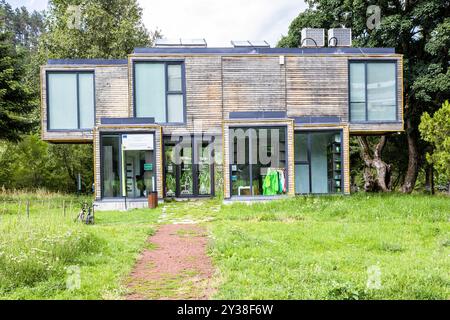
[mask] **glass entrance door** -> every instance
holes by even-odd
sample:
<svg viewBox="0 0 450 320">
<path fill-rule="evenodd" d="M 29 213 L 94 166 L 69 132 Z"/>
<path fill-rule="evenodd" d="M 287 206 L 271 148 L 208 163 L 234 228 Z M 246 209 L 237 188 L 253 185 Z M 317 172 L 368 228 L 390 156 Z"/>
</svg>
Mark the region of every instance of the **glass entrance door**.
<svg viewBox="0 0 450 320">
<path fill-rule="evenodd" d="M 126 196 L 130 198 L 134 198 L 147 197 L 150 192 L 155 190 L 153 183 L 153 151 L 137 150 L 129 150 L 124 152 L 126 187 Z"/>
<path fill-rule="evenodd" d="M 154 134 L 111 134 L 101 134 L 101 169 L 102 197 L 106 198 L 113 197 L 143 198 L 147 197 L 149 193 L 156 190 L 156 180 L 154 144 Z"/>
<path fill-rule="evenodd" d="M 308 194 L 343 193 L 342 165 L 341 131 L 330 130 L 328 131 L 304 132 L 300 131 L 295 133 L 294 141 L 295 161 L 295 192 L 298 194 Z"/>
<path fill-rule="evenodd" d="M 187 146 L 183 145 L 180 151 L 180 163 L 178 167 L 179 173 L 179 195 L 184 197 L 188 196 L 192 196 L 194 194 L 193 189 L 193 167 L 192 158 L 193 154 L 191 145 Z"/>
<path fill-rule="evenodd" d="M 213 173 L 214 167 L 212 163 L 212 154 L 210 150 L 210 141 L 188 137 L 179 141 L 173 141 L 167 136 L 164 141 L 164 184 L 166 197 L 187 197 L 208 196 L 213 194 Z"/>
<path fill-rule="evenodd" d="M 286 127 L 237 127 L 235 128 L 230 128 L 230 164 L 231 196 L 268 196 L 281 195 L 287 193 L 286 158 Z"/>
</svg>

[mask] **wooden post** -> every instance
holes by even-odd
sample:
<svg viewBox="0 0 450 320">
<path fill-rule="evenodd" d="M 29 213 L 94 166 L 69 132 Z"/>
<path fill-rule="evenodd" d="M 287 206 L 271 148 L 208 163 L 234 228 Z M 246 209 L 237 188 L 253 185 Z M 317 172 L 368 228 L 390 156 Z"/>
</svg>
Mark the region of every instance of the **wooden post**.
<svg viewBox="0 0 450 320">
<path fill-rule="evenodd" d="M 63 214 L 64 218 L 66 215 L 66 211 L 65 200 L 63 200 Z"/>
<path fill-rule="evenodd" d="M 72 214 L 72 199 L 71 199 L 69 207 L 69 214 Z"/>
<path fill-rule="evenodd" d="M 26 204 L 26 208 L 27 216 L 29 219 L 30 211 L 30 200 L 27 200 Z"/>
</svg>

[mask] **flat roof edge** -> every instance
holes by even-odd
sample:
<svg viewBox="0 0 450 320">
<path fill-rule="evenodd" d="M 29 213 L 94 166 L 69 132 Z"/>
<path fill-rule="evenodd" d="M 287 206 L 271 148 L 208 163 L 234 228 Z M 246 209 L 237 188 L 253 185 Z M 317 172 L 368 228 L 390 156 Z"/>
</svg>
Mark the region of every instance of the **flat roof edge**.
<svg viewBox="0 0 450 320">
<path fill-rule="evenodd" d="M 282 54 L 305 55 L 315 55 L 328 54 L 332 55 L 347 54 L 359 54 L 363 55 L 370 54 L 395 54 L 395 48 L 368 48 L 346 47 L 332 47 L 310 48 L 162 48 L 152 47 L 150 48 L 135 48 L 132 54 L 187 54 L 185 53 L 194 54 L 242 54 Z"/>
<path fill-rule="evenodd" d="M 127 59 L 49 59 L 47 62 L 48 65 L 125 65 L 128 63 Z"/>
</svg>

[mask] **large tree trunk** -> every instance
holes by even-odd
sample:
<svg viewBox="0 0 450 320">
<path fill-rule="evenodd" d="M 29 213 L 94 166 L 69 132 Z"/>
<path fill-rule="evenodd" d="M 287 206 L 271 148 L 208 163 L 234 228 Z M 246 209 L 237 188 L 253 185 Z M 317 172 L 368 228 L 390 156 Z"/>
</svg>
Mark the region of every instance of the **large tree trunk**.
<svg viewBox="0 0 450 320">
<path fill-rule="evenodd" d="M 411 193 L 414 189 L 417 178 L 418 172 L 418 156 L 416 136 L 414 134 L 414 129 L 411 123 L 411 119 L 408 117 L 405 122 L 408 147 L 408 166 L 403 185 L 401 189 L 402 193 Z"/>
<path fill-rule="evenodd" d="M 391 165 L 384 162 L 381 158 L 382 152 L 387 140 L 387 136 L 382 136 L 380 140 L 376 146 L 372 155 L 369 144 L 365 136 L 358 136 L 358 141 L 361 148 L 361 155 L 365 164 L 364 173 L 363 172 L 365 182 L 364 187 L 366 192 L 376 191 L 380 190 L 384 192 L 388 192 L 391 191 Z"/>
</svg>

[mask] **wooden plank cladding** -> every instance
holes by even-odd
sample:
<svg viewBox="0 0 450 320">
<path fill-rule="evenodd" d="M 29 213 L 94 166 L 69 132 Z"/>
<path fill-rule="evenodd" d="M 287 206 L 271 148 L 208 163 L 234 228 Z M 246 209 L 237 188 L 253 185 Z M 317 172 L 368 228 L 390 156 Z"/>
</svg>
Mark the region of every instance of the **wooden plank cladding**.
<svg viewBox="0 0 450 320">
<path fill-rule="evenodd" d="M 222 134 L 222 121 L 230 119 L 230 113 L 242 112 L 253 113 L 272 111 L 283 113 L 289 118 L 308 117 L 334 117 L 340 119 L 339 124 L 349 125 L 349 134 L 373 134 L 403 131 L 403 81 L 402 56 L 393 54 L 288 54 L 282 55 L 278 49 L 274 49 L 274 54 L 262 53 L 231 54 L 227 53 L 204 54 L 189 52 L 184 53 L 132 54 L 123 63 L 115 64 L 73 63 L 49 64 L 41 68 L 41 108 L 42 140 L 54 142 L 68 142 L 93 143 L 93 130 L 47 130 L 46 71 L 93 71 L 95 82 L 95 125 L 99 126 L 101 118 L 120 118 L 133 117 L 133 70 L 132 66 L 134 61 L 183 61 L 184 65 L 186 116 L 185 123 L 169 124 L 160 123 L 164 134 L 178 133 L 193 134 L 200 130 Z M 349 93 L 348 70 L 349 60 L 384 60 L 397 61 L 397 88 L 398 120 L 393 122 L 349 123 Z"/>
<path fill-rule="evenodd" d="M 95 124 L 98 125 L 101 118 L 108 117 L 112 118 L 121 117 L 128 117 L 128 69 L 126 64 L 120 65 L 65 65 L 48 65 L 41 68 L 41 111 L 42 139 L 47 141 L 64 143 L 65 142 L 81 142 L 91 143 L 93 139 L 93 134 L 92 130 L 48 130 L 47 123 L 47 99 L 46 72 L 73 71 L 89 71 L 94 73 L 95 99 Z"/>
<path fill-rule="evenodd" d="M 346 57 L 287 57 L 286 62 L 287 104 L 288 117 L 311 116 L 338 116 L 344 121 L 348 119 L 348 61 Z"/>
<path fill-rule="evenodd" d="M 191 133 L 199 129 L 198 125 L 202 125 L 204 130 L 210 128 L 214 131 L 221 132 L 222 114 L 222 78 L 221 74 L 222 62 L 220 57 L 212 57 L 187 57 L 185 61 L 186 93 L 186 109 L 187 118 L 186 131 Z M 177 128 L 171 127 L 166 127 L 164 133 L 170 133 Z"/>
<path fill-rule="evenodd" d="M 229 120 L 229 113 L 237 111 L 286 111 L 286 104 L 285 69 L 284 65 L 280 65 L 278 56 L 272 57 L 222 57 L 223 69 L 223 98 L 224 118 Z"/>
</svg>

